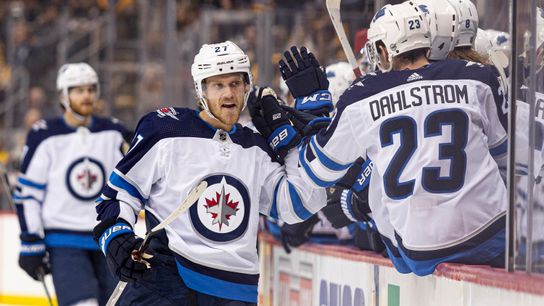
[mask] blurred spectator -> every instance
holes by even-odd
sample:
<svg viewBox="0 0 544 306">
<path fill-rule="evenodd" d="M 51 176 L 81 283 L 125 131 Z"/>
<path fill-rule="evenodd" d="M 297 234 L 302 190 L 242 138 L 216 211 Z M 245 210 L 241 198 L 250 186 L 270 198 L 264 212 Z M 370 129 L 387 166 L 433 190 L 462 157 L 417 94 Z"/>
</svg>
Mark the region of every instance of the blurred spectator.
<svg viewBox="0 0 544 306">
<path fill-rule="evenodd" d="M 42 114 L 40 110 L 36 108 L 30 108 L 25 114 L 23 119 L 24 125 L 25 130 L 29 130 L 31 129 L 33 124 L 41 119 L 42 119 Z"/>
</svg>

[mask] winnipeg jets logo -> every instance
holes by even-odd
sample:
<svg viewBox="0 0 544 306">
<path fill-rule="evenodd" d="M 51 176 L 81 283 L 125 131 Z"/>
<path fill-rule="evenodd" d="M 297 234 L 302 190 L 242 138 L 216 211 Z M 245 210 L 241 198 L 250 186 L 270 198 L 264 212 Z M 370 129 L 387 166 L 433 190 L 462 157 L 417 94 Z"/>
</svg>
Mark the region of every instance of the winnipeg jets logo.
<svg viewBox="0 0 544 306">
<path fill-rule="evenodd" d="M 162 118 L 166 117 L 167 116 L 176 120 L 180 120 L 175 116 L 179 113 L 172 107 L 165 107 L 156 111 L 159 117 Z"/>
<path fill-rule="evenodd" d="M 208 182 L 208 188 L 204 192 L 196 204 L 191 207 L 190 212 L 191 220 L 196 231 L 203 236 L 208 239 L 216 241 L 229 241 L 237 238 L 246 231 L 250 212 L 250 204 L 249 195 L 245 186 L 238 179 L 226 174 L 217 174 L 203 179 Z"/>
<path fill-rule="evenodd" d="M 91 169 L 87 168 L 83 170 L 83 173 L 77 175 L 77 180 L 82 188 L 85 190 L 91 190 L 94 185 L 97 181 L 97 179 L 98 175 L 92 172 Z"/>
<path fill-rule="evenodd" d="M 220 231 L 223 225 L 229 226 L 229 220 L 231 216 L 236 216 L 237 208 L 239 202 L 235 202 L 230 199 L 229 200 L 230 194 L 225 192 L 225 187 L 223 184 L 220 194 L 216 192 L 216 197 L 211 199 L 205 199 L 207 203 L 205 206 L 206 208 L 206 212 L 211 214 L 213 220 L 211 225 L 216 224 L 219 226 Z"/>
<path fill-rule="evenodd" d="M 104 168 L 100 162 L 90 157 L 83 157 L 73 162 L 68 168 L 66 176 L 66 185 L 71 194 L 77 199 L 87 201 L 96 199 L 99 195 L 105 182 L 105 173 Z"/>
</svg>

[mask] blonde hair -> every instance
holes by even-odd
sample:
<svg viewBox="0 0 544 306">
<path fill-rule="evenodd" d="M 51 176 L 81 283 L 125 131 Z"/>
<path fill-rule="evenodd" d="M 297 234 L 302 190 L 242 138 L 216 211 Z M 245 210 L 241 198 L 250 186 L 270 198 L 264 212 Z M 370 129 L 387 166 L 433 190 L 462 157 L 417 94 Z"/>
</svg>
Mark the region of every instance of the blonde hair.
<svg viewBox="0 0 544 306">
<path fill-rule="evenodd" d="M 466 60 L 483 64 L 488 65 L 490 64 L 489 59 L 487 56 L 483 56 L 472 48 L 471 46 L 466 46 L 462 47 L 457 47 L 448 54 L 448 59 L 453 59 Z"/>
</svg>

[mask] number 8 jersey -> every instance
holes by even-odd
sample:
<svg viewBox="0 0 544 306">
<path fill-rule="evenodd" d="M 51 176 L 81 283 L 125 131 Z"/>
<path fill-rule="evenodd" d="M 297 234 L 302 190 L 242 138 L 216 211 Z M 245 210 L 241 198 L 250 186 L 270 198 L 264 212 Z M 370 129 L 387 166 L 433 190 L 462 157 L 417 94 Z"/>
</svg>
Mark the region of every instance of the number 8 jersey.
<svg viewBox="0 0 544 306">
<path fill-rule="evenodd" d="M 489 260 L 504 250 L 504 242 L 499 236 L 504 232 L 505 212 L 507 204 L 506 188 L 498 169 L 504 166 L 507 151 L 506 116 L 500 109 L 505 98 L 496 77 L 490 68 L 474 62 L 447 60 L 427 65 L 419 69 L 370 74 L 358 80 L 340 97 L 337 113 L 330 126 L 315 136 L 300 151 L 300 161 L 305 174 L 316 186 L 330 186 L 343 176 L 353 161 L 360 155 L 375 162 L 369 188 L 369 203 L 379 230 L 387 238 L 395 241 L 405 259 L 428 260 L 470 253 L 474 248 L 491 239 Z M 408 264 L 416 274 L 429 274 L 435 269 L 427 270 Z"/>
</svg>

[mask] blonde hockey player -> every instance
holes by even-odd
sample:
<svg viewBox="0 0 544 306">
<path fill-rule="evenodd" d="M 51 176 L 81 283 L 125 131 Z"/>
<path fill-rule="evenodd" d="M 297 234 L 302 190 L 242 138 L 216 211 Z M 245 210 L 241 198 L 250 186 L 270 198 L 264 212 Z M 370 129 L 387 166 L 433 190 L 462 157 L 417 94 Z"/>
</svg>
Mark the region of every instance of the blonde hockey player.
<svg viewBox="0 0 544 306">
<path fill-rule="evenodd" d="M 325 191 L 305 184 L 297 170 L 297 155 L 287 150 L 299 143 L 300 137 L 286 118 L 284 113 L 273 111 L 273 115 L 263 117 L 259 126 L 269 123 L 271 127 L 261 135 L 237 123 L 240 113 L 244 109 L 252 81 L 249 59 L 239 47 L 230 41 L 203 45 L 193 62 L 192 73 L 200 106 L 199 110 L 169 107 L 148 114 L 141 119 L 130 149 L 111 174 L 97 207 L 98 218 L 101 222 L 95 229 L 95 237 L 99 242 L 112 271 L 128 284 L 117 305 L 256 305 L 259 268 L 256 243 L 260 213 L 291 223 L 301 222 L 319 210 L 325 203 Z M 167 226 L 164 233 L 151 242 L 146 262 L 133 260 L 131 254 L 143 241 L 131 231 L 138 213 L 145 208 L 148 228 L 165 219 L 193 187 L 205 180 L 209 186 L 189 210 Z M 277 105 L 276 96 L 268 89 L 261 89 L 257 95 L 258 104 L 268 111 Z M 274 151 L 270 150 L 269 143 L 273 145 Z"/>
</svg>

